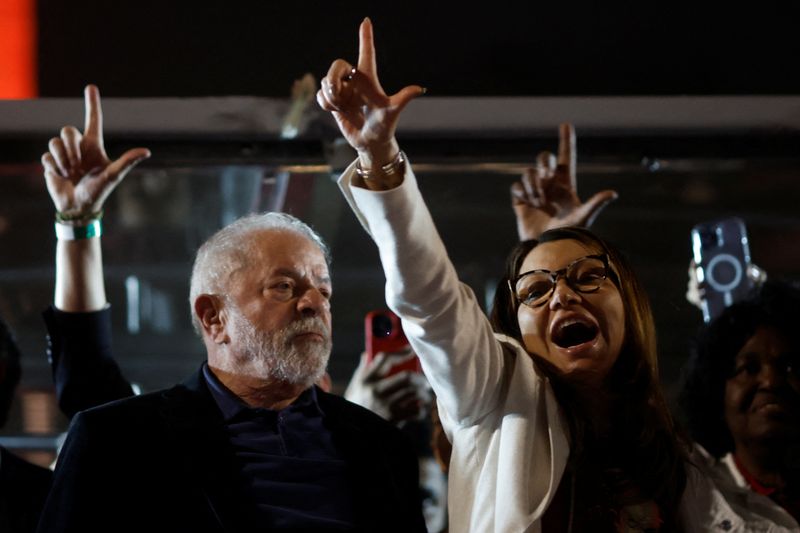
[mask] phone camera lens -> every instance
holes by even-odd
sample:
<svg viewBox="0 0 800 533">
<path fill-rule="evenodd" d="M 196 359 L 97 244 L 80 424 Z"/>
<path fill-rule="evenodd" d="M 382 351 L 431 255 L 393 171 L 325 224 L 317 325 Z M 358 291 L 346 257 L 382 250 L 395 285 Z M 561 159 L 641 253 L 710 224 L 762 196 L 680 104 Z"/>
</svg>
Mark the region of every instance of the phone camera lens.
<svg viewBox="0 0 800 533">
<path fill-rule="evenodd" d="M 701 246 L 705 249 L 710 249 L 715 248 L 719 246 L 719 237 L 716 231 L 711 230 L 707 230 L 701 233 Z"/>
<path fill-rule="evenodd" d="M 375 315 L 372 322 L 372 332 L 374 337 L 378 337 L 382 338 L 391 336 L 392 330 L 392 322 L 389 316 L 383 315 Z"/>
</svg>

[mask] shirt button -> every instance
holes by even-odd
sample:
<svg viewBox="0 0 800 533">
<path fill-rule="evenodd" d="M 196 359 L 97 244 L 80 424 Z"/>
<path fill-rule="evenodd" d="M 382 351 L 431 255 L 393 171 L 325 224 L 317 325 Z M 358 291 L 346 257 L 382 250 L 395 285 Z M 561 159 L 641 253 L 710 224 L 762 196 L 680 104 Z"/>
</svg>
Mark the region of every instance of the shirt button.
<svg viewBox="0 0 800 533">
<path fill-rule="evenodd" d="M 719 525 L 719 528 L 725 531 L 728 531 L 732 529 L 732 525 L 731 521 L 726 519 L 727 520 L 723 520 Z"/>
</svg>

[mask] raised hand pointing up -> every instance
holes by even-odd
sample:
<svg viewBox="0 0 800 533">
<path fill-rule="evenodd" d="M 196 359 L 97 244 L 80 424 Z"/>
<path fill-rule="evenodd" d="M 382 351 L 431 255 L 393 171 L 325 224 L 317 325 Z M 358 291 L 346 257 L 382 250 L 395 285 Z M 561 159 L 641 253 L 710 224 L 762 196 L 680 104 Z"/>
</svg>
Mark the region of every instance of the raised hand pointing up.
<svg viewBox="0 0 800 533">
<path fill-rule="evenodd" d="M 150 156 L 150 151 L 144 148 L 131 149 L 114 161 L 110 160 L 105 151 L 103 135 L 103 122 L 99 91 L 96 86 L 90 85 L 85 88 L 85 125 L 83 135 L 74 126 L 66 126 L 61 129 L 60 136 L 52 138 L 49 143 L 49 151 L 42 156 L 47 188 L 58 212 L 69 218 L 84 218 L 100 211 L 108 195 L 136 164 Z"/>
<path fill-rule="evenodd" d="M 110 160 L 104 148 L 103 123 L 99 92 L 96 86 L 90 85 L 85 88 L 85 125 L 83 135 L 73 125 L 61 128 L 60 135 L 49 140 L 49 151 L 42 155 L 46 185 L 56 210 L 56 234 L 58 238 L 56 250 L 56 276 L 54 306 L 61 311 L 87 312 L 100 310 L 107 305 L 104 283 L 100 237 L 102 230 L 100 219 L 104 202 L 116 186 L 135 165 L 150 156 L 150 151 L 144 148 L 136 148 L 128 151 L 116 160 Z"/>
<path fill-rule="evenodd" d="M 536 238 L 548 229 L 565 226 L 580 226 L 589 227 L 602 209 L 617 197 L 617 193 L 612 190 L 601 191 L 582 204 L 577 194 L 576 159 L 576 140 L 573 125 L 565 123 L 560 125 L 558 156 L 557 160 L 550 151 L 541 152 L 538 156 L 535 168 L 527 169 L 519 181 L 514 183 L 511 188 L 512 206 L 516 215 L 519 238 L 525 240 Z"/>
<path fill-rule="evenodd" d="M 343 135 L 350 145 L 358 151 L 361 164 L 365 169 L 377 168 L 390 162 L 398 155 L 399 148 L 395 139 L 395 133 L 400 113 L 411 100 L 425 92 L 423 88 L 417 85 L 407 86 L 391 96 L 386 94 L 378 79 L 372 24 L 368 18 L 361 23 L 359 31 L 360 45 L 357 69 L 343 59 L 338 59 L 333 62 L 327 74 L 321 81 L 321 87 L 317 94 L 317 101 L 322 108 L 332 113 Z"/>
</svg>

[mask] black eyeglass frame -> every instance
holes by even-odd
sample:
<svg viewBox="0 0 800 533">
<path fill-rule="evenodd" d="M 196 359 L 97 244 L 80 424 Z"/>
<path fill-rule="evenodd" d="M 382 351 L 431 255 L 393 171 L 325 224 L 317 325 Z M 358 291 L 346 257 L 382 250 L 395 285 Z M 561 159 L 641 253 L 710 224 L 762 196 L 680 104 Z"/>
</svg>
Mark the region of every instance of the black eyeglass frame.
<svg viewBox="0 0 800 533">
<path fill-rule="evenodd" d="M 506 280 L 513 300 L 517 306 L 521 304 L 533 309 L 541 307 L 547 303 L 551 298 L 557 284 L 559 277 L 563 277 L 570 288 L 581 293 L 592 293 L 599 290 L 602 282 L 611 277 L 614 282 L 617 276 L 610 267 L 608 254 L 601 254 L 589 255 L 575 259 L 565 267 L 556 271 L 552 271 L 545 269 L 536 269 L 525 272 L 517 276 L 512 280 Z M 587 259 L 597 259 L 602 261 L 604 266 L 604 275 L 597 287 L 587 290 L 583 290 L 572 285 L 566 275 L 567 271 L 576 264 Z M 531 305 L 520 300 L 516 292 L 515 287 L 518 281 L 524 277 L 533 273 L 544 273 L 549 275 L 552 280 L 552 285 L 546 297 L 537 305 Z"/>
</svg>

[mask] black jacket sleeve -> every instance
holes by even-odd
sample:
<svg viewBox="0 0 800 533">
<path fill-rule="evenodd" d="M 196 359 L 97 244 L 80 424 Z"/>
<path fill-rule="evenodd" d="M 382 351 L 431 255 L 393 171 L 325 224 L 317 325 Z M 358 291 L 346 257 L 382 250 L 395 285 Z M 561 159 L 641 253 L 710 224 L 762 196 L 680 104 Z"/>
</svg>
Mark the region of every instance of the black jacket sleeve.
<svg viewBox="0 0 800 533">
<path fill-rule="evenodd" d="M 111 316 L 110 308 L 95 312 L 79 313 L 62 312 L 51 306 L 43 314 L 48 332 L 48 356 L 51 366 L 59 407 L 70 419 L 79 411 L 133 395 L 131 384 L 125 378 L 112 355 Z"/>
</svg>

